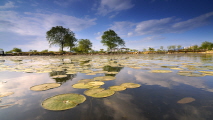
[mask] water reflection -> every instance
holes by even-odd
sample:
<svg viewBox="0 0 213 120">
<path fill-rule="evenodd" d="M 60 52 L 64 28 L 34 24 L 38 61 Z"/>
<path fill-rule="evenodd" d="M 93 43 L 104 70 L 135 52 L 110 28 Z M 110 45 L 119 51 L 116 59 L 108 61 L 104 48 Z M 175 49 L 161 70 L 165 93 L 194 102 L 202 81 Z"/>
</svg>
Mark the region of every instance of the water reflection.
<svg viewBox="0 0 213 120">
<path fill-rule="evenodd" d="M 185 71 L 192 71 L 198 73 L 201 71 L 212 71 L 212 55 L 208 54 L 179 54 L 177 55 L 140 55 L 86 56 L 71 56 L 49 57 L 0 57 L 0 65 L 0 92 L 5 92 L 10 91 L 15 93 L 13 95 L 1 98 L 0 105 L 12 105 L 7 107 L 0 107 L 1 110 L 0 115 L 2 120 L 11 120 L 20 119 L 24 120 L 31 119 L 63 119 L 98 120 L 102 119 L 109 120 L 148 120 L 165 119 L 172 120 L 205 120 L 213 117 L 212 110 L 213 112 L 213 84 L 211 75 L 199 77 L 193 77 L 181 76 L 177 74 L 180 70 L 171 68 L 181 68 Z M 67 93 L 73 93 L 84 94 L 85 89 L 75 89 L 71 86 L 82 79 L 92 79 L 98 76 L 110 76 L 108 75 L 115 76 L 116 79 L 111 81 L 105 81 L 105 83 L 102 87 L 106 89 L 111 86 L 129 82 L 141 84 L 141 87 L 133 89 L 127 89 L 123 91 L 117 92 L 112 96 L 98 99 L 86 96 L 87 100 L 83 103 L 70 110 L 53 112 L 43 109 L 40 104 L 44 100 L 55 95 Z M 54 82 L 63 84 L 60 87 L 44 91 L 37 92 L 29 90 L 31 86 L 47 83 L 56 83 Z M 195 99 L 193 102 L 184 104 L 176 103 L 181 99 L 187 97 L 191 97 Z M 150 70 L 171 70 L 171 73 L 151 73 Z M 51 78 L 56 75 L 67 75 L 67 77 L 59 78 Z M 76 71 L 76 74 L 66 74 L 69 72 Z M 92 73 L 97 72 L 95 75 L 89 75 L 86 73 Z M 30 73 L 26 73 L 26 69 L 34 72 Z M 115 74 L 109 74 L 105 71 L 117 73 Z"/>
</svg>

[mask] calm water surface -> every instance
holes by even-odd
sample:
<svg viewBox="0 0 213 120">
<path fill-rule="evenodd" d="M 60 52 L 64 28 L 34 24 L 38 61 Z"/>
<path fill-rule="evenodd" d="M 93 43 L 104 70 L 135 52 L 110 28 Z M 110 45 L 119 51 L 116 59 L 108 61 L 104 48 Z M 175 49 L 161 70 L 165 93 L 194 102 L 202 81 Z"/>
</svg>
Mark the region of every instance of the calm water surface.
<svg viewBox="0 0 213 120">
<path fill-rule="evenodd" d="M 0 57 L 0 94 L 6 92 L 14 92 L 14 94 L 6 97 L 2 97 L 0 103 L 0 120 L 60 120 L 64 119 L 81 120 L 212 120 L 213 116 L 213 74 L 205 74 L 200 71 L 213 71 L 213 56 L 208 54 L 179 54 L 177 55 L 123 55 L 101 56 L 75 56 L 53 57 L 36 56 L 24 57 L 12 57 L 6 56 Z M 84 95 L 86 89 L 76 89 L 72 87 L 72 85 L 83 79 L 92 79 L 98 76 L 115 76 L 116 80 L 107 81 L 100 87 L 107 89 L 111 86 L 128 82 L 140 84 L 141 86 L 137 88 L 129 88 L 123 91 L 117 92 L 112 96 L 104 98 L 95 98 Z M 44 109 L 41 105 L 42 101 L 52 96 L 67 93 L 77 93 L 86 96 L 86 101 L 71 109 L 62 111 L 52 111 Z M 60 87 L 44 91 L 31 91 L 30 87 L 44 83 L 61 83 Z M 117 71 L 117 74 L 113 74 L 99 73 L 95 75 L 87 75 L 87 73 L 82 72 L 83 70 L 102 71 Z M 50 78 L 55 75 L 66 75 L 66 72 L 72 69 L 76 70 L 77 74 L 70 74 L 63 78 Z M 181 71 L 191 71 L 197 75 L 202 75 L 200 76 L 185 76 L 177 74 Z M 195 101 L 182 104 L 177 101 L 187 97 L 195 98 Z M 170 70 L 173 72 L 167 73 L 154 73 L 150 70 Z M 173 68 L 180 68 L 178 69 L 171 69 Z"/>
</svg>

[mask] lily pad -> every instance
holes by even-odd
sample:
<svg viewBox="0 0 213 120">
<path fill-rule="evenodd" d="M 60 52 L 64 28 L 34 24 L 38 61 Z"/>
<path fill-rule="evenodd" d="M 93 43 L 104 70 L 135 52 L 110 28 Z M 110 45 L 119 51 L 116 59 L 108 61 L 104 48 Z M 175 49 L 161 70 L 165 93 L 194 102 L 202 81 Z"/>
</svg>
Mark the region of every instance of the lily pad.
<svg viewBox="0 0 213 120">
<path fill-rule="evenodd" d="M 14 92 L 2 92 L 4 93 L 0 93 L 0 97 L 4 97 L 14 94 Z"/>
<path fill-rule="evenodd" d="M 58 87 L 62 84 L 56 83 L 46 83 L 44 84 L 33 86 L 29 89 L 31 90 L 36 91 L 42 91 L 54 88 Z"/>
<path fill-rule="evenodd" d="M 169 73 L 173 71 L 169 70 L 152 70 L 149 72 L 156 73 Z"/>
<path fill-rule="evenodd" d="M 52 76 L 52 78 L 64 78 L 68 76 L 66 75 L 55 75 L 57 76 Z"/>
<path fill-rule="evenodd" d="M 117 91 L 122 91 L 126 89 L 126 87 L 122 86 L 113 86 L 109 87 L 110 90 Z"/>
<path fill-rule="evenodd" d="M 81 103 L 83 103 L 86 99 L 87 98 L 83 95 L 72 93 L 70 94 L 62 94 L 51 97 L 47 99 L 42 102 L 42 106 L 44 109 L 56 111 L 65 110 L 70 109 L 76 106 Z"/>
<path fill-rule="evenodd" d="M 191 97 L 186 97 L 180 100 L 176 102 L 182 104 L 188 103 L 192 103 L 191 102 L 195 101 L 195 99 Z"/>
<path fill-rule="evenodd" d="M 114 94 L 115 92 L 111 90 L 108 89 L 106 90 L 102 88 L 96 88 L 94 89 L 86 90 L 84 93 L 85 95 L 97 98 L 101 98 L 108 97 Z"/>
<path fill-rule="evenodd" d="M 93 86 L 97 86 L 102 85 L 105 83 L 100 81 L 96 81 L 94 82 L 89 82 L 88 84 Z"/>
<path fill-rule="evenodd" d="M 140 84 L 132 83 L 124 83 L 120 85 L 126 88 L 136 88 L 142 86 Z"/>
<path fill-rule="evenodd" d="M 83 83 L 77 83 L 71 86 L 74 88 L 81 89 L 88 89 L 93 87 L 94 86 L 89 84 L 85 83 L 87 84 Z"/>
</svg>

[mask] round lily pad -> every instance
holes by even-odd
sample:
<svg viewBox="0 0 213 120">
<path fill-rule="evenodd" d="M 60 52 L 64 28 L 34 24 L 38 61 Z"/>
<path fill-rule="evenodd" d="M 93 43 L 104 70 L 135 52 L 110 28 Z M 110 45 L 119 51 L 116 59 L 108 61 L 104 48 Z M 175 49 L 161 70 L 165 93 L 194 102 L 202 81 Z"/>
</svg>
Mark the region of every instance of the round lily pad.
<svg viewBox="0 0 213 120">
<path fill-rule="evenodd" d="M 191 97 L 186 97 L 180 100 L 176 102 L 182 104 L 188 103 L 192 103 L 191 102 L 195 101 L 195 99 Z"/>
<path fill-rule="evenodd" d="M 89 82 L 88 84 L 93 86 L 97 86 L 102 85 L 105 83 L 100 81 L 96 81 L 94 82 Z"/>
<path fill-rule="evenodd" d="M 110 90 L 117 91 L 122 91 L 126 89 L 126 87 L 122 86 L 113 86 L 109 87 Z"/>
<path fill-rule="evenodd" d="M 52 78 L 64 78 L 68 76 L 66 75 L 55 75 L 57 76 L 52 76 Z"/>
<path fill-rule="evenodd" d="M 51 97 L 47 99 L 42 102 L 42 106 L 44 109 L 51 110 L 55 111 L 64 110 L 70 109 L 81 103 L 83 103 L 86 99 L 87 98 L 83 95 L 72 93 L 70 94 L 62 94 Z"/>
<path fill-rule="evenodd" d="M 84 79 L 77 81 L 80 83 L 84 83 L 93 82 L 95 80 L 91 79 Z"/>
<path fill-rule="evenodd" d="M 108 81 L 116 79 L 115 77 L 111 76 L 103 76 L 102 82 L 103 81 Z"/>
<path fill-rule="evenodd" d="M 108 97 L 114 94 L 115 92 L 111 90 L 107 89 L 108 90 L 104 90 L 103 88 L 97 88 L 93 89 L 87 90 L 84 92 L 85 95 L 93 97 L 98 98 Z"/>
<path fill-rule="evenodd" d="M 44 83 L 46 84 L 36 85 L 31 87 L 30 90 L 37 91 L 42 91 L 54 88 L 58 87 L 62 84 L 56 83 Z"/>
<path fill-rule="evenodd" d="M 140 84 L 132 83 L 124 83 L 120 85 L 126 88 L 136 88 L 142 86 Z"/>
<path fill-rule="evenodd" d="M 169 73 L 173 71 L 169 70 L 152 70 L 149 72 L 156 73 Z"/>
<path fill-rule="evenodd" d="M 0 93 L 0 97 L 4 97 L 14 94 L 14 92 L 2 92 L 4 93 Z"/>
<path fill-rule="evenodd" d="M 74 88 L 81 89 L 88 89 L 93 87 L 93 85 L 90 85 L 86 83 L 87 84 L 83 83 L 77 83 L 71 86 Z"/>
</svg>

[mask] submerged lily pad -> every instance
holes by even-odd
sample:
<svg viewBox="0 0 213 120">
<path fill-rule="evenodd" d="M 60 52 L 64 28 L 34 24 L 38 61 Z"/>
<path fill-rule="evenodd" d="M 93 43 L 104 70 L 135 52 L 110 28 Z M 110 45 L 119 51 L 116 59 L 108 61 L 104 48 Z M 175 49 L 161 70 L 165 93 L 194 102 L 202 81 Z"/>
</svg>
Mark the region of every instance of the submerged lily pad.
<svg viewBox="0 0 213 120">
<path fill-rule="evenodd" d="M 192 103 L 191 102 L 195 101 L 195 99 L 191 97 L 186 97 L 180 100 L 176 102 L 182 104 L 188 103 Z"/>
<path fill-rule="evenodd" d="M 4 93 L 0 93 L 0 97 L 4 97 L 14 94 L 14 92 L 2 92 Z"/>
<path fill-rule="evenodd" d="M 81 103 L 83 103 L 86 99 L 87 98 L 83 95 L 72 93 L 70 94 L 62 94 L 51 97 L 47 99 L 42 102 L 42 106 L 44 109 L 57 111 L 62 110 L 66 110 L 74 107 Z"/>
<path fill-rule="evenodd" d="M 110 90 L 117 91 L 122 91 L 126 89 L 126 87 L 122 86 L 113 86 L 109 87 Z"/>
<path fill-rule="evenodd" d="M 176 74 L 183 76 L 194 77 L 202 77 L 206 75 L 206 74 L 196 72 L 190 71 L 180 71 Z"/>
<path fill-rule="evenodd" d="M 98 98 L 108 97 L 114 94 L 115 92 L 111 90 L 108 89 L 106 90 L 102 88 L 96 88 L 94 89 L 86 90 L 84 93 L 85 95 L 93 97 Z"/>
<path fill-rule="evenodd" d="M 169 70 L 152 70 L 149 72 L 156 73 L 169 73 L 173 71 Z"/>
<path fill-rule="evenodd" d="M 136 88 L 142 86 L 140 84 L 132 83 L 124 83 L 120 85 L 126 88 Z"/>
<path fill-rule="evenodd" d="M 37 85 L 30 88 L 30 90 L 37 91 L 42 91 L 54 88 L 58 87 L 62 84 L 56 83 L 44 83 L 46 84 Z"/>
</svg>

